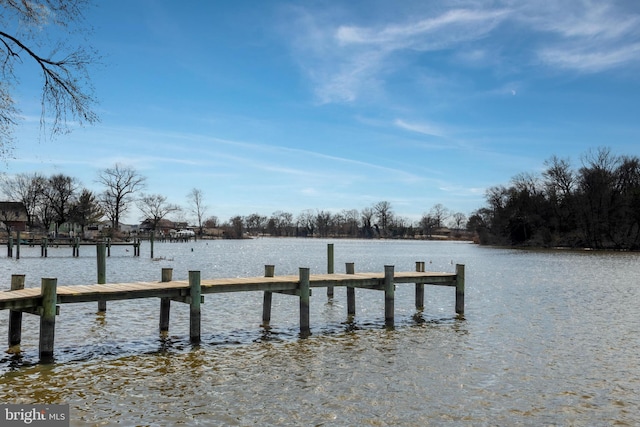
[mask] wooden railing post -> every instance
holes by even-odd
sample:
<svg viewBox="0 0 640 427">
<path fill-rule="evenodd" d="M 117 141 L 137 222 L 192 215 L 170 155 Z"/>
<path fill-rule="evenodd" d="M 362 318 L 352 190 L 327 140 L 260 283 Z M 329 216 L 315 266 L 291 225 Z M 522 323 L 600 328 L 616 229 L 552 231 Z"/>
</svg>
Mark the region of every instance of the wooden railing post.
<svg viewBox="0 0 640 427">
<path fill-rule="evenodd" d="M 40 316 L 40 328 L 39 351 L 40 361 L 44 363 L 52 362 L 53 358 L 55 331 L 55 322 L 57 297 L 56 293 L 57 289 L 57 278 L 41 278 L 42 309 Z"/>
<path fill-rule="evenodd" d="M 190 304 L 190 341 L 195 344 L 199 343 L 201 339 L 201 282 L 200 271 L 189 271 Z"/>
<path fill-rule="evenodd" d="M 327 273 L 330 274 L 334 274 L 334 245 L 332 244 L 328 244 L 327 247 Z M 334 296 L 334 287 L 332 286 L 327 286 L 327 297 L 329 298 L 333 298 Z"/>
<path fill-rule="evenodd" d="M 20 253 L 21 239 L 20 230 L 17 230 L 16 245 L 16 259 L 20 259 Z"/>
<path fill-rule="evenodd" d="M 455 307 L 456 313 L 460 314 L 464 314 L 465 304 L 465 266 L 461 264 L 456 264 L 456 300 Z"/>
<path fill-rule="evenodd" d="M 384 286 L 385 300 L 385 325 L 389 327 L 394 325 L 394 295 L 395 291 L 393 277 L 394 279 L 394 266 L 390 265 L 386 265 L 385 268 Z"/>
<path fill-rule="evenodd" d="M 21 344 L 22 311 L 10 310 L 9 315 L 8 342 L 9 348 Z M 11 275 L 11 290 L 19 290 L 24 289 L 25 275 Z"/>
<path fill-rule="evenodd" d="M 424 307 L 424 283 L 415 283 L 415 305 L 417 310 L 421 311 Z M 416 264 L 416 272 L 425 272 L 425 262 L 418 261 Z"/>
<path fill-rule="evenodd" d="M 348 316 L 355 316 L 356 309 L 355 294 L 355 288 L 348 286 L 346 290 L 347 294 L 347 312 Z M 345 267 L 346 271 L 346 274 L 355 274 L 355 270 L 354 263 L 346 263 Z"/>
<path fill-rule="evenodd" d="M 263 300 L 263 314 L 262 318 L 263 322 L 263 326 L 268 326 L 270 322 L 271 316 L 272 298 L 273 292 L 269 291 L 264 291 Z M 265 265 L 265 277 L 274 277 L 275 269 L 275 265 Z"/>
<path fill-rule="evenodd" d="M 310 335 L 310 268 L 299 268 L 299 294 L 300 302 L 299 300 L 300 316 L 300 334 L 304 337 Z"/>
<path fill-rule="evenodd" d="M 98 242 L 96 246 L 97 264 L 97 284 L 106 284 L 106 248 L 104 242 Z M 106 301 L 104 300 L 98 300 L 98 312 L 105 312 L 107 308 Z"/>
<path fill-rule="evenodd" d="M 159 327 L 160 333 L 165 333 L 169 331 L 169 327 L 171 300 L 169 297 L 161 297 L 160 300 L 160 312 Z M 161 282 L 170 282 L 172 279 L 173 268 L 162 268 L 161 273 Z"/>
</svg>

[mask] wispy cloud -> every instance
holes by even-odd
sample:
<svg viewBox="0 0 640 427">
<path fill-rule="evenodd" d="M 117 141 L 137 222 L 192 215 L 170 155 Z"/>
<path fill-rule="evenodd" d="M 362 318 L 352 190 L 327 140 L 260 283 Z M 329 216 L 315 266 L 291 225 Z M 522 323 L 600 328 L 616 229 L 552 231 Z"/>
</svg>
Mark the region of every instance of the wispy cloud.
<svg viewBox="0 0 640 427">
<path fill-rule="evenodd" d="M 586 0 L 534 0 L 520 3 L 505 0 L 488 2 L 457 1 L 459 7 L 434 13 L 425 9 L 417 9 L 392 22 L 364 25 L 348 24 L 348 13 L 340 13 L 332 21 L 325 12 L 320 21 L 311 13 L 304 14 L 304 24 L 297 27 L 300 32 L 296 52 L 299 59 L 315 86 L 315 93 L 320 103 L 351 103 L 364 98 L 383 94 L 387 83 L 399 69 L 413 66 L 425 60 L 424 52 L 437 52 L 454 59 L 462 66 L 481 67 L 507 67 L 508 73 L 517 73 L 518 69 L 541 65 L 553 69 L 570 69 L 582 72 L 598 72 L 640 62 L 640 14 L 624 8 L 624 4 Z M 528 38 L 511 39 L 513 27 Z M 501 55 L 519 55 L 506 58 Z"/>
<path fill-rule="evenodd" d="M 329 22 L 323 26 L 309 14 L 301 14 L 301 22 L 298 27 L 303 31 L 297 45 L 297 50 L 304 67 L 316 85 L 316 94 L 321 103 L 342 102 L 353 102 L 365 93 L 378 91 L 384 80 L 384 76 L 393 72 L 398 65 L 390 58 L 398 54 L 403 53 L 411 56 L 418 52 L 446 49 L 463 42 L 481 38 L 507 17 L 509 11 L 502 9 L 483 10 L 465 9 L 458 9 L 445 12 L 438 16 L 376 26 L 358 26 Z"/>
<path fill-rule="evenodd" d="M 394 125 L 402 129 L 426 135 L 440 137 L 446 136 L 445 131 L 438 126 L 431 123 L 422 122 L 420 123 L 411 123 L 401 119 L 397 119 L 394 121 Z"/>
<path fill-rule="evenodd" d="M 640 49 L 640 15 L 613 3 L 587 0 L 576 1 L 556 2 L 541 1 L 526 5 L 519 11 L 518 21 L 526 24 L 535 32 L 548 34 L 555 37 L 537 43 L 536 54 L 543 64 L 553 67 L 591 73 L 604 71 L 640 61 L 638 53 Z"/>
</svg>

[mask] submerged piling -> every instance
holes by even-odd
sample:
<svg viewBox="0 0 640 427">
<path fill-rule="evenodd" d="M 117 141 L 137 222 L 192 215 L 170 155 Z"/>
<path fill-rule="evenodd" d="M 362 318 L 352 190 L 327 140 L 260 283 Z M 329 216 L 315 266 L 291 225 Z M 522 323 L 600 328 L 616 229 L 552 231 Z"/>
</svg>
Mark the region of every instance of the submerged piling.
<svg viewBox="0 0 640 427">
<path fill-rule="evenodd" d="M 420 311 L 424 309 L 424 283 L 415 283 L 415 304 L 416 310 Z M 425 272 L 425 262 L 417 261 L 416 264 L 416 272 Z"/>
<path fill-rule="evenodd" d="M 327 273 L 330 274 L 334 274 L 334 245 L 332 244 L 328 244 L 327 247 Z M 329 298 L 333 298 L 334 296 L 334 287 L 332 286 L 327 286 L 327 297 Z"/>
<path fill-rule="evenodd" d="M 9 348 L 21 344 L 22 315 L 22 312 L 17 310 L 10 310 L 9 317 L 8 342 Z M 24 289 L 25 279 L 25 275 L 11 275 L 11 290 L 19 290 Z"/>
<path fill-rule="evenodd" d="M 39 351 L 40 362 L 46 363 L 53 360 L 54 349 L 55 327 L 56 305 L 57 298 L 56 294 L 57 282 L 57 278 L 42 278 L 41 283 L 42 305 L 39 309 L 40 313 L 40 328 Z"/>
<path fill-rule="evenodd" d="M 355 288 L 352 286 L 347 286 L 346 292 L 347 294 L 347 315 L 352 317 L 355 316 L 356 311 L 355 292 Z M 347 274 L 355 274 L 355 268 L 354 263 L 346 263 L 345 268 Z"/>
<path fill-rule="evenodd" d="M 199 343 L 201 339 L 201 284 L 200 271 L 189 271 L 190 307 L 190 341 L 195 344 Z"/>
<path fill-rule="evenodd" d="M 271 314 L 272 300 L 273 292 L 269 291 L 264 291 L 263 298 L 263 313 L 262 318 L 263 326 L 268 326 L 270 322 L 271 318 Z M 264 277 L 274 277 L 275 269 L 275 265 L 265 265 L 265 272 Z"/>
<path fill-rule="evenodd" d="M 460 314 L 464 314 L 465 302 L 465 266 L 457 263 L 456 268 L 456 296 L 455 309 L 456 313 Z"/>
<path fill-rule="evenodd" d="M 306 336 L 310 335 L 310 268 L 299 268 L 299 289 L 300 329 L 300 333 L 302 336 Z"/>
<path fill-rule="evenodd" d="M 160 312 L 159 329 L 161 333 L 165 333 L 169 331 L 169 327 L 171 300 L 169 297 L 161 297 L 160 300 Z M 170 282 L 172 279 L 173 268 L 162 268 L 161 273 L 161 282 Z"/>
<path fill-rule="evenodd" d="M 385 297 L 385 324 L 388 328 L 394 325 L 394 307 L 395 287 L 393 279 L 394 277 L 394 266 L 390 265 L 386 265 L 385 268 L 384 289 Z"/>
<path fill-rule="evenodd" d="M 106 284 L 106 250 L 104 242 L 100 242 L 96 245 L 97 259 L 97 284 Z M 106 300 L 98 300 L 98 312 L 105 312 L 107 308 Z"/>
</svg>

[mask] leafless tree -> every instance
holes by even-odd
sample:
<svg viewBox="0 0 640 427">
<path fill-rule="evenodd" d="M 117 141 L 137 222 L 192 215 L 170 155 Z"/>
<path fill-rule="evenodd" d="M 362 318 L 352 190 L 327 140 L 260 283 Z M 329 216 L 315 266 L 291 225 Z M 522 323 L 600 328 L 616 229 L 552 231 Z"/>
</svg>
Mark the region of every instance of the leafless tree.
<svg viewBox="0 0 640 427">
<path fill-rule="evenodd" d="M 454 229 L 456 230 L 460 230 L 464 227 L 463 226 L 467 221 L 467 217 L 464 213 L 460 212 L 457 212 L 452 215 L 452 224 Z"/>
<path fill-rule="evenodd" d="M 254 213 L 249 215 L 244 218 L 244 223 L 248 232 L 257 235 L 264 232 L 267 224 L 267 217 L 259 214 L 260 213 Z"/>
<path fill-rule="evenodd" d="M 49 34 L 72 34 L 78 32 L 86 35 L 89 31 L 85 28 L 83 12 L 91 2 L 84 0 L 0 0 L 0 98 L 0 156 L 6 157 L 10 152 L 13 141 L 13 128 L 17 125 L 19 114 L 16 99 L 12 92 L 19 79 L 22 66 L 32 65 L 42 73 L 43 83 L 41 101 L 41 130 L 45 128 L 45 119 L 50 117 L 50 135 L 65 133 L 70 130 L 68 122 L 87 123 L 91 124 L 98 121 L 98 116 L 93 110 L 95 100 L 88 74 L 89 66 L 98 62 L 97 54 L 87 46 L 72 46 L 65 40 L 50 43 Z"/>
<path fill-rule="evenodd" d="M 220 224 L 219 225 L 219 220 L 217 216 L 210 216 L 203 223 L 206 228 L 218 228 Z"/>
<path fill-rule="evenodd" d="M 392 217 L 393 213 L 390 202 L 386 201 L 381 201 L 374 205 L 373 208 L 377 217 L 378 217 L 380 227 L 385 234 Z"/>
<path fill-rule="evenodd" d="M 179 211 L 180 207 L 178 205 L 167 203 L 167 198 L 159 194 L 153 194 L 149 195 L 143 195 L 137 202 L 138 209 L 143 213 L 143 220 L 147 220 L 151 222 L 154 231 L 156 230 L 160 221 L 166 217 L 170 213 Z"/>
<path fill-rule="evenodd" d="M 13 176 L 3 176 L 1 181 L 2 183 L 2 193 L 11 201 L 22 202 L 27 212 L 27 222 L 29 226 L 33 226 L 36 221 L 38 208 L 44 196 L 44 189 L 46 185 L 47 178 L 38 173 L 23 173 Z"/>
<path fill-rule="evenodd" d="M 361 210 L 360 215 L 363 229 L 363 233 L 365 237 L 369 238 L 373 236 L 373 230 L 372 226 L 373 226 L 372 222 L 375 215 L 373 208 L 365 208 Z"/>
<path fill-rule="evenodd" d="M 451 215 L 449 210 L 444 205 L 440 204 L 436 204 L 430 209 L 429 215 L 434 221 L 434 226 L 438 228 L 442 227 L 446 219 Z"/>
<path fill-rule="evenodd" d="M 113 168 L 108 168 L 100 172 L 97 181 L 105 186 L 105 190 L 102 194 L 101 199 L 102 208 L 107 216 L 111 221 L 113 230 L 119 230 L 120 220 L 121 217 L 127 210 L 133 200 L 134 193 L 141 190 L 145 187 L 146 178 L 142 176 L 133 168 L 124 166 L 120 164 L 116 164 Z"/>
<path fill-rule="evenodd" d="M 300 230 L 299 233 L 306 236 L 313 236 L 315 229 L 315 215 L 312 209 L 305 209 L 299 213 L 297 219 L 297 223 Z"/>
<path fill-rule="evenodd" d="M 203 193 L 201 189 L 193 188 L 187 196 L 190 211 L 196 218 L 200 235 L 202 235 L 203 229 L 203 221 L 208 207 L 204 204 L 203 197 Z"/>
</svg>

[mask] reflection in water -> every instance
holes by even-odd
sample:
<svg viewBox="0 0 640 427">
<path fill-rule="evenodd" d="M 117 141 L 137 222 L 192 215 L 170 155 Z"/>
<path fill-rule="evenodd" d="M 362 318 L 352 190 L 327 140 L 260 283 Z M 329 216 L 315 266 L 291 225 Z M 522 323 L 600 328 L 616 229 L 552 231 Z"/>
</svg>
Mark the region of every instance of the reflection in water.
<svg viewBox="0 0 640 427">
<path fill-rule="evenodd" d="M 202 343 L 194 347 L 188 341 L 188 305 L 172 303 L 170 332 L 158 333 L 159 300 L 110 302 L 106 314 L 96 314 L 95 304 L 63 305 L 56 332 L 56 364 L 37 366 L 37 318 L 25 314 L 22 353 L 0 355 L 0 400 L 15 403 L 71 403 L 72 425 L 405 425 L 637 425 L 640 388 L 636 357 L 640 350 L 639 255 L 566 252 L 534 252 L 488 249 L 465 244 L 435 242 L 335 241 L 336 264 L 356 262 L 356 271 L 376 271 L 386 264 L 396 264 L 396 270 L 412 270 L 417 259 L 432 260 L 427 269 L 451 271 L 451 261 L 467 264 L 467 306 L 465 318 L 455 316 L 453 289 L 425 287 L 425 309 L 416 312 L 412 285 L 397 285 L 395 328 L 384 328 L 384 300 L 379 292 L 356 290 L 356 316 L 348 318 L 344 290 L 338 288 L 331 303 L 321 291 L 311 299 L 311 337 L 298 338 L 297 298 L 274 294 L 271 324 L 261 326 L 261 294 L 207 295 L 203 309 Z M 168 265 L 141 258 L 115 256 L 108 261 L 112 281 L 149 280 L 165 266 L 175 267 L 175 279 L 190 269 L 201 268 L 203 277 L 262 275 L 264 264 L 276 264 L 276 274 L 293 274 L 301 264 L 322 273 L 327 240 L 261 240 L 236 242 L 210 242 L 191 251 L 179 244 L 156 245 L 156 255 L 175 259 Z M 19 267 L 29 266 L 28 277 L 60 267 L 61 283 L 90 283 L 93 259 L 54 259 L 68 264 L 63 268 L 47 260 L 26 257 L 18 262 L 0 259 L 1 282 Z M 6 313 L 0 313 L 0 325 L 6 325 Z"/>
</svg>

